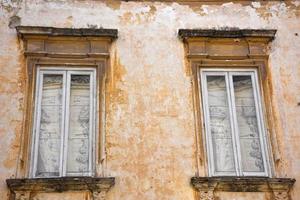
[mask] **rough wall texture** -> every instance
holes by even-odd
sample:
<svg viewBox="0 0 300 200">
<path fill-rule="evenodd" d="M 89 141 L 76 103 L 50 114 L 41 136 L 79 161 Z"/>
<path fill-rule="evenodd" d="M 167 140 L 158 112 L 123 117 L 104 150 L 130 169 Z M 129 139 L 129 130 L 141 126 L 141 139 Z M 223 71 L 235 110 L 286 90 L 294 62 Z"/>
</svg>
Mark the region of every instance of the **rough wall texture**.
<svg viewBox="0 0 300 200">
<path fill-rule="evenodd" d="M 272 44 L 269 61 L 272 77 L 272 97 L 276 118 L 279 148 L 281 159 L 277 164 L 276 172 L 278 177 L 292 177 L 300 180 L 300 120 L 299 116 L 300 108 L 297 104 L 300 100 L 300 1 L 282 2 L 252 2 L 198 3 L 168 2 L 70 1 L 64 0 L 44 1 L 24 0 L 1 0 L 0 5 L 0 99 L 1 106 L 0 117 L 0 197 L 5 200 L 8 193 L 4 179 L 16 176 L 24 108 L 23 104 L 26 76 L 25 65 L 21 47 L 13 28 L 14 24 L 41 26 L 70 27 L 95 27 L 114 28 L 119 30 L 119 37 L 113 44 L 111 50 L 111 70 L 107 87 L 108 101 L 106 127 L 106 142 L 107 160 L 104 174 L 116 177 L 116 185 L 108 194 L 108 200 L 134 200 L 138 199 L 149 200 L 190 200 L 198 198 L 189 183 L 190 178 L 197 173 L 196 156 L 195 125 L 193 113 L 191 78 L 186 67 L 183 44 L 177 37 L 178 28 L 221 28 L 230 27 L 254 29 L 267 28 L 279 30 Z M 269 199 L 268 195 L 245 193 L 239 194 L 230 193 L 217 196 L 221 199 Z M 293 200 L 300 196 L 300 184 L 296 183 L 292 192 Z M 66 199 L 82 199 L 85 194 L 65 194 Z M 16 15 L 21 18 L 15 18 L 10 24 L 10 18 Z M 59 194 L 56 198 L 62 200 L 64 195 Z M 47 194 L 38 198 L 47 199 Z M 51 194 L 48 199 L 56 199 Z M 200 170 L 201 176 L 206 173 Z"/>
</svg>

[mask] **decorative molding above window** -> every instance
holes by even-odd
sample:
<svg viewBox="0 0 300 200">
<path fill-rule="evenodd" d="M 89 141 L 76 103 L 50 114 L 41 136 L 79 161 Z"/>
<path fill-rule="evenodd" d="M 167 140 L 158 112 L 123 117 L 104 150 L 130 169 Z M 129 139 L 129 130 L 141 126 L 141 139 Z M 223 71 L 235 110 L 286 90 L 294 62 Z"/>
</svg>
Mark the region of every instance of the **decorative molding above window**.
<svg viewBox="0 0 300 200">
<path fill-rule="evenodd" d="M 272 193 L 273 198 L 271 199 L 278 200 L 289 200 L 289 192 L 295 182 L 295 179 L 285 178 L 275 178 L 253 177 L 192 177 L 191 183 L 194 188 L 199 191 L 200 196 L 200 200 L 215 200 L 214 193 L 218 191 L 221 192 L 267 192 Z"/>
<path fill-rule="evenodd" d="M 118 36 L 118 32 L 116 29 L 92 28 L 81 28 L 77 29 L 73 28 L 60 28 L 52 27 L 32 26 L 18 26 L 16 27 L 18 34 L 23 35 L 35 35 L 56 36 L 77 36 L 81 37 L 85 36 L 98 37 L 109 37 L 115 40 Z"/>
<path fill-rule="evenodd" d="M 96 57 L 109 57 L 109 44 L 118 37 L 118 31 L 115 29 L 97 29 L 83 28 L 79 29 L 67 28 L 39 27 L 31 26 L 17 26 L 16 29 L 19 36 L 24 42 L 24 54 L 27 56 L 38 56 L 61 57 L 72 57 L 77 58 Z"/>
<path fill-rule="evenodd" d="M 179 29 L 178 35 L 183 41 L 187 43 L 188 54 L 188 58 L 216 58 L 221 59 L 226 57 L 227 59 L 231 58 L 233 59 L 256 58 L 261 58 L 267 56 L 268 54 L 267 50 L 268 44 L 271 41 L 275 38 L 276 30 L 270 30 L 234 29 L 225 30 L 203 29 Z"/>
<path fill-rule="evenodd" d="M 31 200 L 33 194 L 41 192 L 47 193 L 51 192 L 52 193 L 57 193 L 71 191 L 85 191 L 90 192 L 93 200 L 105 200 L 105 196 L 108 191 L 115 183 L 115 178 L 111 177 L 104 178 L 96 177 L 98 178 L 90 177 L 64 177 L 60 178 L 49 178 L 27 179 L 7 179 L 6 181 L 7 185 L 11 192 L 12 199 L 17 200 Z"/>
<path fill-rule="evenodd" d="M 270 38 L 268 39 L 272 40 L 275 38 L 276 30 L 270 29 L 271 30 L 259 29 L 230 29 L 226 30 L 202 29 L 180 29 L 178 33 L 180 37 L 184 39 L 191 38 L 207 37 L 212 38 L 234 38 L 251 37 Z"/>
</svg>

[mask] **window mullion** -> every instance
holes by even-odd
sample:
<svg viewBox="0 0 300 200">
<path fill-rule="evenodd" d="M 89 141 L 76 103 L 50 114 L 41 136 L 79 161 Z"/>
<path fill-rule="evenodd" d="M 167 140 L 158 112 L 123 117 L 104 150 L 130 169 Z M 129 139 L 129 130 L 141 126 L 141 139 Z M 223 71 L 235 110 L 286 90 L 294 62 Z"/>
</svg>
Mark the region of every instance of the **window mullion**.
<svg viewBox="0 0 300 200">
<path fill-rule="evenodd" d="M 96 106 L 95 105 L 95 92 L 94 88 L 96 84 L 95 83 L 95 73 L 93 72 L 91 72 L 90 77 L 90 122 L 89 127 L 90 125 L 89 141 L 89 175 L 93 175 L 92 174 L 93 169 L 92 168 L 94 159 L 93 154 L 93 149 L 92 147 L 94 146 L 93 143 L 95 140 L 92 138 L 95 138 L 93 133 L 95 133 L 94 128 L 95 127 L 93 122 L 95 121 L 94 116 L 95 118 L 95 114 L 94 114 Z"/>
<path fill-rule="evenodd" d="M 64 158 L 63 154 L 64 146 L 64 139 L 65 123 L 65 105 L 66 93 L 65 95 L 66 89 L 66 73 L 67 72 L 63 71 L 63 82 L 62 99 L 62 111 L 61 118 L 62 122 L 61 127 L 61 142 L 60 149 L 61 147 L 60 163 L 59 172 L 59 176 L 63 176 L 62 172 L 63 170 L 63 164 Z"/>
<path fill-rule="evenodd" d="M 236 172 L 238 176 L 242 176 L 241 157 L 240 147 L 239 134 L 237 123 L 236 111 L 235 102 L 234 90 L 233 83 L 232 74 L 233 73 L 230 72 L 226 73 L 227 86 L 228 98 L 230 110 L 230 118 L 232 130 L 232 135 L 234 152 L 234 156 L 236 164 Z"/>
<path fill-rule="evenodd" d="M 67 149 L 68 141 L 69 123 L 70 104 L 70 91 L 71 77 L 70 72 L 66 71 L 65 72 L 65 77 L 66 83 L 64 88 L 65 90 L 64 112 L 64 131 L 62 143 L 63 148 L 62 161 L 62 172 L 61 170 L 62 176 L 66 176 L 67 166 L 67 153 L 68 147 Z"/>
</svg>

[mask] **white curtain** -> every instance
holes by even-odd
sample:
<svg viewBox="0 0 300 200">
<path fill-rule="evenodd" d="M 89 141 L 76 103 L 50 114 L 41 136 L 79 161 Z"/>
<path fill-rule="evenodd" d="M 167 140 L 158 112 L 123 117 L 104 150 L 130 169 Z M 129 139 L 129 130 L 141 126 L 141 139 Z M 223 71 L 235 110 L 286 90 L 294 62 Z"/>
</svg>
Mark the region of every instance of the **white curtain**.
<svg viewBox="0 0 300 200">
<path fill-rule="evenodd" d="M 233 76 L 233 80 L 235 99 L 237 120 L 239 131 L 239 135 L 241 151 L 242 163 L 243 171 L 250 172 L 263 172 L 264 170 L 261 148 L 259 137 L 259 133 L 256 109 L 252 83 L 251 76 Z"/>
<path fill-rule="evenodd" d="M 69 129 L 67 163 L 67 173 L 88 172 L 89 156 L 89 144 L 90 122 L 90 75 L 71 75 L 71 87 L 70 102 Z"/>
<path fill-rule="evenodd" d="M 62 99 L 63 79 L 63 75 L 52 75 L 46 74 L 43 78 L 42 94 L 41 105 L 41 110 L 40 123 L 38 151 L 37 167 L 36 176 L 59 176 L 59 165 L 60 161 L 61 149 L 60 145 L 61 143 L 62 107 Z"/>
<path fill-rule="evenodd" d="M 230 124 L 230 118 L 226 87 L 225 76 L 207 76 L 208 101 L 210 119 L 211 135 L 213 146 L 213 153 L 214 157 L 215 169 L 218 172 L 235 172 L 235 167 L 233 149 L 232 138 L 232 134 Z"/>
</svg>

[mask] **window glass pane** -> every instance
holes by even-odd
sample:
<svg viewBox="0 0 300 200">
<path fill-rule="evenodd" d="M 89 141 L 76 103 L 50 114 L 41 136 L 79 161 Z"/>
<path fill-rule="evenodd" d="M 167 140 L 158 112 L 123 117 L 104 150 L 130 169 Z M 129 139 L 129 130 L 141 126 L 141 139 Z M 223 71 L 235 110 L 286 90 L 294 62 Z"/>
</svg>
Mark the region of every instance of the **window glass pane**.
<svg viewBox="0 0 300 200">
<path fill-rule="evenodd" d="M 264 172 L 264 166 L 262 157 L 261 146 L 259 138 L 259 133 L 255 102 L 252 83 L 250 74 L 245 76 L 233 76 L 234 93 L 235 97 L 236 110 L 237 120 L 239 132 L 240 143 L 242 162 L 243 171 L 248 172 Z"/>
<path fill-rule="evenodd" d="M 62 101 L 63 79 L 63 75 L 49 74 L 45 74 L 43 77 L 42 89 L 41 106 L 41 112 L 39 132 L 38 155 L 37 161 L 37 165 L 36 176 L 42 177 L 55 176 L 59 175 L 60 152 L 62 120 Z"/>
<path fill-rule="evenodd" d="M 70 102 L 69 127 L 68 142 L 67 169 L 67 173 L 89 172 L 89 151 L 90 117 L 90 75 L 71 75 L 70 98 Z"/>
<path fill-rule="evenodd" d="M 218 172 L 235 172 L 234 154 L 233 151 L 232 136 L 230 124 L 230 118 L 226 86 L 225 76 L 207 76 L 208 103 L 209 110 L 210 124 L 210 130 L 212 139 L 213 147 L 213 154 L 215 166 L 215 170 Z"/>
</svg>

